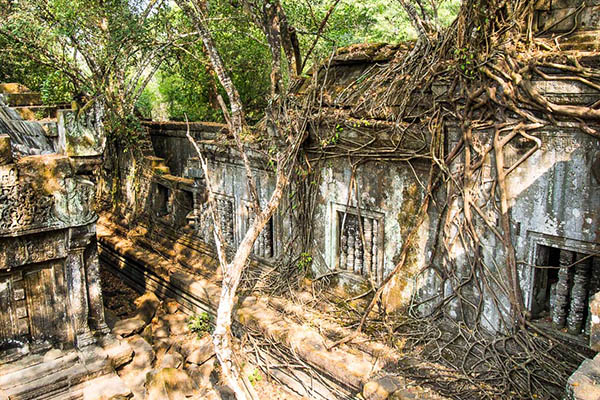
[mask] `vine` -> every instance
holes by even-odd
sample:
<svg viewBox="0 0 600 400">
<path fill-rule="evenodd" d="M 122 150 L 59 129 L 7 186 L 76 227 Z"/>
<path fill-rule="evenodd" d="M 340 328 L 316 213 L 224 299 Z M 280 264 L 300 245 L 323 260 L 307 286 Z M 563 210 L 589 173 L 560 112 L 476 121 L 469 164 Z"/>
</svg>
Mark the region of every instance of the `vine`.
<svg viewBox="0 0 600 400">
<path fill-rule="evenodd" d="M 342 90 L 324 107 L 318 102 L 313 125 L 317 138 L 314 145 L 306 147 L 307 153 L 318 155 L 309 162 L 314 165 L 332 158 L 347 158 L 354 168 L 361 163 L 373 161 L 392 162 L 429 161 L 431 165 L 424 198 L 415 221 L 402 245 L 398 262 L 374 293 L 369 302 L 353 324 L 357 332 L 336 342 L 333 346 L 352 341 L 369 324 L 379 324 L 382 319 L 373 320 L 373 311 L 390 281 L 403 270 L 410 249 L 426 217 L 434 210 L 440 215 L 432 254 L 421 272 L 438 280 L 439 287 L 452 288 L 429 298 L 415 295 L 406 317 L 387 320 L 386 329 L 368 330 L 390 333 L 393 338 L 409 338 L 404 342 L 414 350 L 421 346 L 424 358 L 460 372 L 445 380 L 439 378 L 439 370 L 399 366 L 404 373 L 427 382 L 452 398 L 562 398 L 565 381 L 586 354 L 575 351 L 550 332 L 542 331 L 529 321 L 523 302 L 513 238 L 507 177 L 545 145 L 540 134 L 547 127 L 570 123 L 591 136 L 600 137 L 593 125 L 600 116 L 597 106 L 561 105 L 553 103 L 535 90 L 532 80 L 563 80 L 577 82 L 598 90 L 600 86 L 600 72 L 594 64 L 575 54 L 561 53 L 556 38 L 533 30 L 533 1 L 502 2 L 470 0 L 464 2 L 457 20 L 447 30 L 430 32 L 407 47 L 400 48 L 389 63 L 372 67 Z M 500 266 L 484 257 L 484 238 L 492 238 L 503 255 Z M 492 336 L 484 312 L 484 307 L 493 307 L 500 319 L 497 334 Z M 344 126 L 359 132 L 358 139 L 338 134 Z M 457 130 L 456 142 L 449 142 L 447 126 Z M 322 85 L 326 87 L 327 65 L 318 72 Z M 318 139 L 320 130 L 328 126 L 335 134 Z M 458 261 L 452 255 L 458 247 L 464 251 L 464 259 Z M 519 155 L 514 162 L 509 153 Z"/>
</svg>

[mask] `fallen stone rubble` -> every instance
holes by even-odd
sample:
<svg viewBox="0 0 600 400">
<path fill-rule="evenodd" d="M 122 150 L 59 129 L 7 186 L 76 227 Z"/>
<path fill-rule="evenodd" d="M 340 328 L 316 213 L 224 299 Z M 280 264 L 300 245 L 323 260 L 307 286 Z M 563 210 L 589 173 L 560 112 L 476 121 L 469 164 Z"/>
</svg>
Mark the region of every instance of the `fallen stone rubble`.
<svg viewBox="0 0 600 400">
<path fill-rule="evenodd" d="M 310 391 L 296 385 L 297 394 L 318 399 L 352 398 L 360 392 L 368 400 L 392 398 L 399 399 L 443 399 L 439 395 L 401 377 L 387 376 L 385 371 L 398 359 L 391 348 L 377 344 L 357 346 L 343 346 L 328 350 L 333 341 L 322 335 L 312 326 L 298 324 L 277 309 L 287 307 L 281 304 L 282 299 L 278 299 L 274 307 L 267 298 L 245 297 L 236 310 L 236 322 L 243 328 L 257 332 L 289 350 L 318 373 L 325 383 L 319 391 Z M 180 303 L 182 309 L 190 313 L 212 311 L 217 303 L 219 291 L 218 283 L 202 276 L 189 274 L 179 261 L 184 257 L 186 264 L 191 265 L 206 259 L 206 254 L 192 247 L 177 243 L 172 247 L 181 246 L 183 251 L 177 252 L 176 257 L 167 257 L 137 243 L 140 237 L 126 234 L 127 230 L 104 216 L 99 223 L 98 236 L 101 247 L 101 259 L 119 276 L 129 280 L 131 284 L 151 290 L 158 294 L 173 297 Z M 180 332 L 182 322 L 177 323 L 176 313 L 168 317 L 154 318 L 167 326 L 173 338 L 175 332 Z M 190 355 L 182 349 L 179 353 L 187 360 Z M 167 330 L 162 324 L 156 329 Z M 131 320 L 126 325 L 137 326 Z M 365 337 L 357 342 L 367 342 Z M 133 328 L 131 334 L 136 337 Z"/>
</svg>

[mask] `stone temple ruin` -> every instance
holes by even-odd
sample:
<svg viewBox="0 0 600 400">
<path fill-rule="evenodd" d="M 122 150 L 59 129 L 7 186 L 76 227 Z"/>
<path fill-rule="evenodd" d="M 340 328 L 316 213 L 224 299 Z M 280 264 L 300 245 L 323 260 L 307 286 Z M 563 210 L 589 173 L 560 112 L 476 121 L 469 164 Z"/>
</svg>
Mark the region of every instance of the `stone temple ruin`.
<svg viewBox="0 0 600 400">
<path fill-rule="evenodd" d="M 107 369 L 106 355 L 97 344 L 106 342 L 109 329 L 105 321 L 99 273 L 99 262 L 96 242 L 95 183 L 92 175 L 102 153 L 80 155 L 57 152 L 57 121 L 48 120 L 43 124 L 22 118 L 17 110 L 27 110 L 33 95 L 16 85 L 3 85 L 3 91 L 12 91 L 0 97 L 0 398 L 4 399 L 71 398 L 98 398 L 102 396 L 129 392 Z M 64 132 L 64 124 L 58 143 L 74 131 Z M 14 108 L 8 107 L 3 101 L 19 105 Z M 90 391 L 98 391 L 98 397 L 90 397 Z"/>
<path fill-rule="evenodd" d="M 424 132 L 408 130 L 398 137 L 390 125 L 373 115 L 350 115 L 346 111 L 357 105 L 348 93 L 361 88 L 357 83 L 393 59 L 403 46 L 358 46 L 338 52 L 323 75 L 324 104 L 319 126 L 311 126 L 310 135 L 304 146 L 312 171 L 309 188 L 294 185 L 254 246 L 253 267 L 262 275 L 291 252 L 300 228 L 310 232 L 309 252 L 313 277 L 335 273 L 339 286 L 352 297 L 363 292 L 367 281 L 379 285 L 394 269 L 409 227 L 423 199 L 431 161 L 425 157 L 431 138 Z M 154 148 L 142 161 L 120 157 L 117 178 L 111 182 L 123 193 L 121 211 L 103 215 L 99 239 L 101 259 L 109 269 L 132 285 L 175 298 L 190 310 L 212 312 L 218 287 L 210 280 L 211 272 L 197 265 L 211 266 L 212 222 L 207 212 L 204 178 L 195 151 L 186 136 L 188 129 L 202 149 L 213 174 L 221 229 L 228 247 L 235 249 L 248 228 L 250 203 L 243 165 L 235 147 L 220 144 L 228 137 L 225 125 L 200 123 L 153 122 L 146 125 Z M 512 173 L 507 178 L 513 225 L 511 229 L 518 266 L 518 277 L 528 318 L 538 329 L 551 331 L 575 346 L 600 350 L 594 294 L 600 290 L 600 246 L 598 239 L 600 196 L 600 142 L 582 131 L 577 123 L 560 121 L 535 132 L 542 140 L 533 145 L 516 139 L 509 143 L 506 164 Z M 452 292 L 452 282 L 435 271 L 422 269 L 432 255 L 440 231 L 451 230 L 440 211 L 432 209 L 421 226 L 408 260 L 384 293 L 382 304 L 389 313 L 409 306 L 416 292 L 424 315 Z M 560 44 L 564 52 L 578 51 L 587 65 L 599 66 L 596 6 L 586 6 L 580 26 L 575 25 L 569 2 L 539 2 L 535 22 L 539 32 L 571 33 Z M 448 316 L 479 323 L 489 332 L 499 332 L 511 325 L 508 301 L 498 288 L 495 299 L 486 289 L 469 289 L 469 299 L 481 305 L 481 313 L 469 315 L 455 301 L 445 305 Z M 578 82 L 564 80 L 561 72 L 550 69 L 544 73 L 555 78 L 533 78 L 534 89 L 551 102 L 562 105 L 585 105 L 600 101 L 598 90 Z M 366 161 L 355 167 L 346 158 L 333 156 L 336 145 L 353 143 L 355 150 L 374 142 L 403 153 L 395 159 Z M 361 390 L 368 378 L 364 376 L 353 379 L 349 370 L 329 368 L 331 360 L 326 353 L 303 359 L 352 393 Z M 265 204 L 274 187 L 275 176 L 264 157 L 250 149 L 251 160 L 257 180 L 260 202 Z M 289 333 L 272 332 L 264 321 L 257 321 L 250 310 L 255 307 L 250 300 L 237 310 L 239 323 L 263 329 L 291 348 L 302 347 Z M 500 242 L 490 229 L 481 239 L 480 255 L 486 264 L 501 269 L 507 259 Z M 597 378 L 597 361 L 589 360 L 571 383 L 574 399 L 590 388 L 587 384 Z M 446 251 L 455 266 L 458 282 L 469 273 L 468 252 L 457 239 Z M 295 194 L 303 190 L 312 194 L 310 218 L 299 227 Z M 458 121 L 446 120 L 447 153 L 463 139 Z M 141 246 L 170 260 L 177 260 L 177 265 L 154 263 L 149 255 L 134 251 Z M 438 82 L 430 96 L 441 98 L 448 95 L 450 82 Z M 320 399 L 335 395 L 324 391 L 300 392 Z M 487 160 L 482 170 L 490 172 L 492 160 Z M 460 159 L 452 168 L 462 168 Z"/>
<path fill-rule="evenodd" d="M 309 222 L 313 237 L 311 245 L 312 267 L 317 275 L 334 270 L 347 270 L 350 281 L 355 276 L 372 277 L 377 284 L 392 271 L 405 235 L 407 222 L 414 216 L 421 201 L 430 163 L 424 156 L 429 138 L 418 132 L 408 132 L 401 138 L 391 137 L 385 122 L 364 118 L 362 128 L 358 117 L 347 115 L 348 123 L 342 127 L 334 119 L 322 121 L 312 132 L 305 148 L 319 174 L 314 180 L 316 195 L 314 214 Z M 549 315 L 560 328 L 568 326 L 569 332 L 579 336 L 590 329 L 580 309 L 588 307 L 589 300 L 579 295 L 577 288 L 585 279 L 586 293 L 600 289 L 599 246 L 596 239 L 600 201 L 600 146 L 597 139 L 580 131 L 577 126 L 560 123 L 541 132 L 543 146 L 524 162 L 519 160 L 532 149 L 515 143 L 508 161 L 514 169 L 509 182 L 517 259 L 523 261 L 520 276 L 525 304 L 533 319 Z M 168 236 L 175 241 L 182 231 L 207 245 L 212 241 L 211 222 L 206 212 L 205 183 L 194 149 L 186 137 L 186 123 L 147 123 L 154 151 L 142 164 L 121 163 L 120 179 L 130 219 L 141 218 L 159 236 Z M 221 227 L 227 244 L 236 248 L 247 229 L 249 200 L 242 165 L 235 148 L 216 145 L 226 126 L 206 123 L 192 123 L 189 128 L 208 158 L 216 180 L 216 194 Z M 400 49 L 396 46 L 371 46 L 338 53 L 332 60 L 325 86 L 329 112 L 353 107 L 352 99 L 346 100 L 339 92 L 349 90 L 346 85 L 377 65 L 386 64 Z M 444 292 L 443 282 L 427 274 L 419 276 L 419 266 L 423 265 L 439 226 L 440 215 L 432 213 L 420 230 L 417 248 L 409 264 L 385 296 L 385 302 L 391 311 L 406 305 L 415 289 L 430 299 Z M 332 158 L 324 162 L 317 160 L 322 139 L 333 137 L 347 141 L 375 140 L 393 143 L 407 153 L 397 162 L 378 163 L 374 161 L 361 164 L 352 173 L 352 166 L 342 158 Z M 292 214 L 293 200 L 287 199 L 257 241 L 254 253 L 257 262 L 269 263 L 285 252 L 295 228 Z M 600 100 L 598 91 L 576 82 L 566 82 L 558 75 L 555 80 L 541 79 L 533 82 L 536 90 L 558 104 L 586 104 Z M 260 201 L 265 203 L 274 186 L 274 177 L 264 159 L 256 153 L 252 162 L 258 177 Z M 504 257 L 494 236 L 485 239 L 484 258 L 499 260 Z M 596 42 L 578 42 L 574 39 L 563 48 L 589 51 L 589 63 L 598 62 L 594 53 Z M 483 321 L 490 330 L 500 329 L 504 323 L 499 315 L 484 306 Z M 447 123 L 448 149 L 460 141 L 460 132 L 454 120 Z M 539 10 L 540 29 L 555 22 L 552 18 L 565 10 Z M 586 261 L 565 276 L 567 269 L 535 269 L 536 265 L 556 266 L 567 265 L 585 257 Z M 433 89 L 441 96 L 448 87 L 441 82 Z M 567 281 L 575 281 L 575 291 L 566 293 Z M 135 186 L 135 176 L 142 176 L 147 185 Z M 461 249 L 456 248 L 456 261 L 461 263 Z M 360 189 L 358 199 L 352 184 Z M 363 234 L 359 234 L 359 225 L 365 226 Z M 578 36 L 591 35 L 585 29 Z M 561 31 L 565 26 L 551 28 Z"/>
<path fill-rule="evenodd" d="M 36 123 L 24 121 L 9 108 L 0 107 L 0 244 L 0 360 L 14 360 L 58 345 L 62 348 L 92 349 L 108 335 L 99 283 L 99 265 L 140 293 L 152 292 L 161 300 L 173 299 L 183 312 L 214 314 L 219 292 L 211 218 L 207 212 L 206 183 L 196 153 L 187 136 L 188 130 L 200 146 L 215 180 L 219 224 L 229 251 L 236 250 L 252 220 L 243 164 L 235 147 L 223 143 L 228 140 L 226 125 L 211 123 L 146 122 L 150 140 L 141 159 L 122 153 L 103 166 L 108 180 L 96 184 L 97 157 L 103 147 L 86 128 L 96 123 L 93 118 L 82 121 L 74 113 L 62 112 L 60 127 L 43 129 Z M 431 161 L 425 157 L 431 137 L 408 128 L 400 137 L 382 117 L 347 113 L 357 100 L 346 93 L 360 88 L 352 85 L 390 62 L 403 46 L 379 45 L 342 49 L 331 61 L 327 74 L 315 71 L 324 87 L 324 117 L 312 128 L 304 149 L 312 169 L 308 185 L 291 186 L 280 207 L 257 240 L 249 269 L 264 286 L 276 285 L 269 274 L 297 249 L 298 237 L 310 233 L 306 248 L 313 277 L 336 275 L 330 291 L 350 299 L 361 294 L 370 282 L 377 288 L 393 271 L 424 195 Z M 528 320 L 541 331 L 557 334 L 570 345 L 600 351 L 600 296 L 593 297 L 600 291 L 600 244 L 598 240 L 600 199 L 600 143 L 572 121 L 557 121 L 537 132 L 540 142 L 510 141 L 506 158 L 514 244 L 519 281 Z M 297 394 L 317 399 L 349 398 L 359 392 L 368 396 L 372 387 L 392 387 L 399 395 L 440 398 L 411 388 L 411 383 L 389 373 L 399 355 L 385 345 L 368 343 L 346 348 L 328 348 L 333 339 L 352 333 L 312 313 L 310 327 L 285 316 L 300 318 L 311 312 L 281 298 L 262 298 L 250 289 L 236 310 L 236 330 L 257 332 L 279 343 L 319 374 L 318 383 L 305 384 L 313 378 L 302 368 L 287 370 L 273 368 L 269 372 Z M 441 263 L 434 251 L 440 232 L 454 229 L 444 222 L 444 214 L 433 207 L 419 229 L 404 266 L 383 294 L 382 306 L 389 314 L 402 310 L 418 298 L 423 315 L 438 305 L 453 291 L 452 279 L 462 280 L 469 272 L 469 251 L 456 240 L 446 250 L 457 272 L 451 279 L 423 266 L 431 259 Z M 600 67 L 597 4 L 584 6 L 583 19 L 576 26 L 570 1 L 537 2 L 536 25 L 539 32 L 570 33 L 560 44 L 564 52 L 579 51 L 588 65 Z M 450 317 L 481 324 L 491 335 L 511 326 L 509 304 L 503 293 L 490 296 L 495 287 L 469 289 L 468 299 L 482 304 L 480 313 L 470 313 L 451 300 L 443 306 Z M 585 105 L 600 102 L 600 91 L 582 83 L 563 79 L 560 72 L 550 69 L 544 72 L 554 78 L 533 80 L 534 89 L 551 102 L 562 105 Z M 599 357 L 585 361 L 566 386 L 569 398 L 586 399 L 598 393 Z M 344 157 L 333 157 L 336 146 L 352 144 L 358 149 L 375 142 L 389 149 L 402 150 L 400 156 L 353 165 Z M 270 164 L 260 152 L 248 149 L 261 203 L 265 204 L 276 183 Z M 497 236 L 488 230 L 481 239 L 480 257 L 501 272 L 507 257 Z M 95 186 L 105 193 L 117 193 L 115 205 L 99 217 L 97 230 L 93 203 Z M 446 149 L 449 153 L 462 139 L 458 120 L 445 120 Z M 450 84 L 438 81 L 429 96 L 439 98 L 449 97 Z M 307 220 L 296 196 L 301 191 L 311 198 Z M 256 358 L 275 365 L 283 355 L 263 351 Z M 135 333 L 122 322 L 113 331 L 124 337 Z M 0 376 L 0 389 L 9 392 L 15 383 Z M 144 386 L 134 382 L 133 393 L 143 397 Z M 490 172 L 492 160 L 486 160 L 481 170 Z M 464 160 L 456 160 L 452 168 L 464 168 Z"/>
</svg>

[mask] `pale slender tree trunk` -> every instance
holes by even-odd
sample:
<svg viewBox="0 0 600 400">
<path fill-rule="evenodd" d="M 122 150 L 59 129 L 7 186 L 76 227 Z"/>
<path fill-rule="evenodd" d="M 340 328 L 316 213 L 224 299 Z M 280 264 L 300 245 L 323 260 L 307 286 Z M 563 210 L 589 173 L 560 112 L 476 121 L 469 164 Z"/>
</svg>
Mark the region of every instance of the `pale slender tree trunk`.
<svg viewBox="0 0 600 400">
<path fill-rule="evenodd" d="M 281 202 L 283 191 L 288 181 L 283 168 L 279 168 L 277 172 L 276 186 L 266 207 L 254 219 L 236 252 L 232 261 L 228 264 L 223 246 L 222 234 L 219 227 L 214 201 L 213 183 L 205 160 L 199 147 L 190 134 L 188 125 L 187 137 L 194 147 L 200 159 L 201 166 L 204 172 L 209 195 L 209 206 L 215 227 L 215 240 L 219 259 L 223 272 L 222 286 L 217 314 L 216 327 L 213 333 L 213 341 L 217 357 L 222 368 L 223 374 L 229 386 L 235 393 L 238 400 L 243 400 L 247 398 L 242 383 L 242 378 L 234 361 L 231 341 L 232 337 L 231 328 L 236 292 L 240 282 L 242 273 L 253 249 L 254 243 Z"/>
<path fill-rule="evenodd" d="M 240 95 L 227 72 L 223 61 L 218 51 L 205 21 L 205 2 L 194 0 L 176 0 L 177 3 L 193 22 L 202 40 L 214 71 L 226 92 L 230 102 L 231 117 L 228 121 L 230 131 L 234 136 L 238 149 L 242 158 L 247 178 L 247 183 L 253 206 L 256 212 L 260 210 L 255 181 L 251 169 L 249 160 L 244 150 L 240 137 L 245 128 L 245 119 Z"/>
<path fill-rule="evenodd" d="M 254 220 L 237 250 L 233 259 L 224 269 L 220 298 L 217 315 L 216 326 L 213 336 L 213 340 L 216 354 L 228 383 L 235 392 L 238 400 L 246 399 L 246 394 L 240 385 L 241 379 L 238 369 L 234 362 L 231 341 L 232 337 L 231 330 L 236 293 L 244 268 L 251 253 L 255 242 L 261 232 L 279 205 L 287 180 L 283 172 L 279 170 L 276 187 L 266 207 Z"/>
<path fill-rule="evenodd" d="M 206 25 L 204 16 L 205 4 L 194 0 L 176 0 L 178 4 L 194 23 L 203 42 L 212 66 L 220 82 L 225 89 L 230 100 L 231 115 L 228 119 L 229 128 L 234 137 L 245 167 L 248 181 L 248 187 L 254 206 L 255 217 L 237 250 L 231 262 L 227 262 L 221 238 L 216 235 L 217 250 L 222 271 L 222 277 L 221 291 L 213 340 L 216 356 L 220 363 L 223 376 L 227 384 L 234 392 L 238 400 L 247 400 L 247 395 L 242 382 L 242 378 L 234 359 L 231 328 L 236 295 L 243 271 L 251 254 L 256 240 L 279 205 L 288 179 L 285 173 L 286 162 L 282 162 L 278 165 L 275 188 L 266 207 L 261 210 L 254 180 L 249 162 L 240 138 L 245 126 L 243 109 L 239 94 L 227 73 L 223 62 Z M 194 143 L 203 167 L 209 192 L 209 205 L 215 226 L 218 226 L 217 214 L 214 205 L 211 179 L 205 162 L 199 149 L 188 132 L 188 138 Z"/>
</svg>

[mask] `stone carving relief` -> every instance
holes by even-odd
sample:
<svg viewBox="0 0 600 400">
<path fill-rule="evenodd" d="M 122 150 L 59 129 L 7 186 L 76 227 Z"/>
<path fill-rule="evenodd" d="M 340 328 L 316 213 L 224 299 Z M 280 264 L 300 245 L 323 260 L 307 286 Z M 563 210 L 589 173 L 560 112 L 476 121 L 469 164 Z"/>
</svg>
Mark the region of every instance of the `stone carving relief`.
<svg viewBox="0 0 600 400">
<path fill-rule="evenodd" d="M 0 232 L 10 232 L 33 229 L 53 224 L 53 211 L 54 199 L 52 195 L 48 195 L 36 192 L 30 183 L 24 182 L 19 182 L 17 168 L 13 165 L 0 167 Z"/>
<path fill-rule="evenodd" d="M 234 221 L 235 217 L 234 210 L 234 199 L 223 195 L 217 195 L 215 199 L 217 215 L 225 244 L 229 246 L 235 246 L 235 234 Z M 195 204 L 194 206 L 198 221 L 196 225 L 198 230 L 198 235 L 205 241 L 209 243 L 214 243 L 214 233 L 212 217 L 207 203 L 203 203 L 201 204 Z"/>
<path fill-rule="evenodd" d="M 105 146 L 106 140 L 102 119 L 104 112 L 102 102 L 96 100 L 89 108 L 76 111 L 61 111 L 59 115 L 59 145 L 61 152 L 69 156 L 97 156 L 102 154 Z"/>
<path fill-rule="evenodd" d="M 44 190 L 36 189 L 31 182 L 19 179 L 18 172 L 15 164 L 0 166 L 0 235 L 7 234 L 14 234 L 18 232 L 45 230 L 77 225 L 83 225 L 94 221 L 96 215 L 92 208 L 95 196 L 95 185 L 90 181 L 80 177 L 67 178 L 62 181 L 64 186 L 52 194 L 48 194 Z"/>
<path fill-rule="evenodd" d="M 65 257 L 67 253 L 65 242 L 65 234 L 62 231 L 14 238 L 6 238 L 0 239 L 0 270 L 12 268 L 23 265 L 38 263 Z"/>
<path fill-rule="evenodd" d="M 80 177 L 65 179 L 66 192 L 56 194 L 56 215 L 59 220 L 65 224 L 71 225 L 83 225 L 94 221 L 96 215 L 93 209 L 93 204 L 95 196 L 95 186 L 93 182 Z"/>
</svg>

